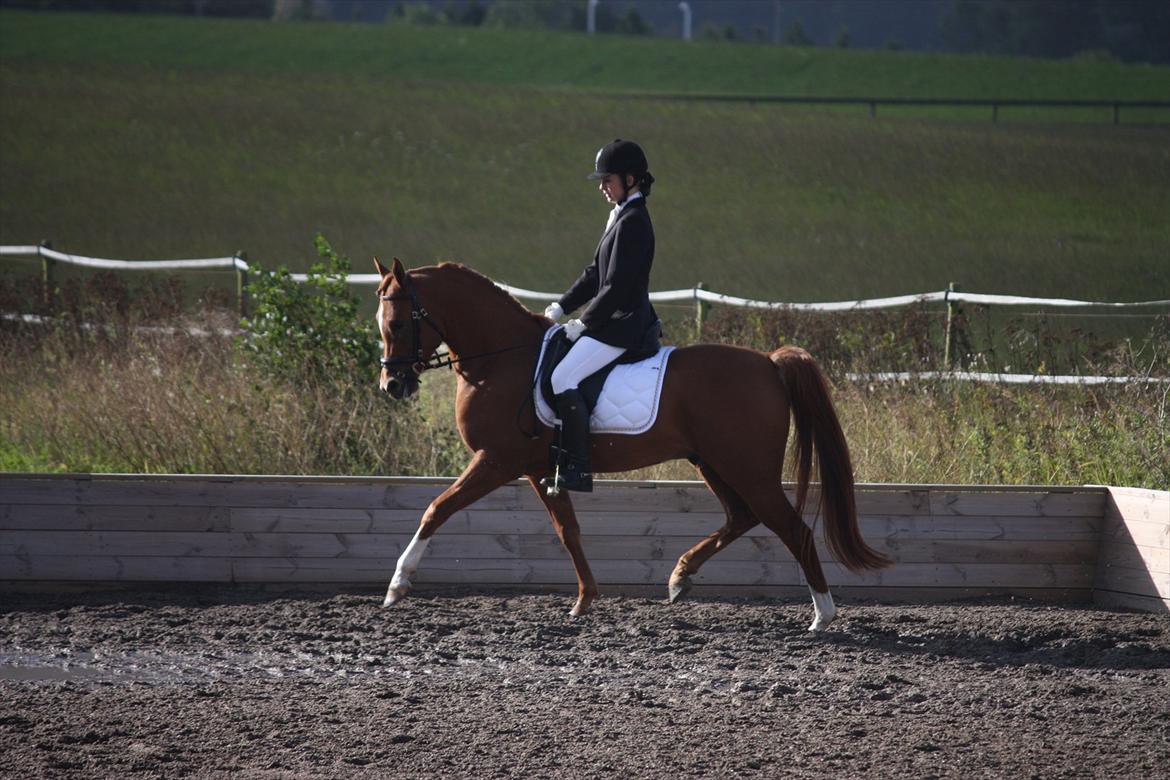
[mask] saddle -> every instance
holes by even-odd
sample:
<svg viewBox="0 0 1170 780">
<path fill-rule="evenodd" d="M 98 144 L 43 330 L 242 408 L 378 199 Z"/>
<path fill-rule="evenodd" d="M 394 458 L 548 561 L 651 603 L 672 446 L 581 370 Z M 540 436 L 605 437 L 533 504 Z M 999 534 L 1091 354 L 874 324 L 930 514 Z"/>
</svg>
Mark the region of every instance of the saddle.
<svg viewBox="0 0 1170 780">
<path fill-rule="evenodd" d="M 659 319 L 646 333 L 638 348 L 628 350 L 612 362 L 582 381 L 578 387 L 590 412 L 594 411 L 608 377 L 616 366 L 637 363 L 657 354 L 661 348 L 661 322 Z M 554 395 L 551 382 L 552 375 L 556 367 L 567 355 L 573 344 L 568 338 L 562 327 L 556 327 L 547 342 L 541 358 L 537 384 L 541 398 L 549 407 L 555 409 Z"/>
<path fill-rule="evenodd" d="M 649 430 L 655 423 L 668 360 L 675 347 L 668 346 L 659 348 L 647 358 L 649 350 L 640 347 L 590 377 L 579 388 L 587 398 L 590 416 L 589 426 L 592 433 L 636 435 Z M 556 428 L 559 424 L 549 378 L 555 365 L 545 350 L 540 357 L 534 378 L 533 403 L 538 421 L 547 427 Z M 565 341 L 552 350 L 562 357 L 572 345 L 562 336 L 560 326 L 546 331 L 545 346 L 555 338 Z M 644 344 L 648 347 L 657 344 L 659 331 L 655 328 L 651 333 L 653 340 Z"/>
</svg>

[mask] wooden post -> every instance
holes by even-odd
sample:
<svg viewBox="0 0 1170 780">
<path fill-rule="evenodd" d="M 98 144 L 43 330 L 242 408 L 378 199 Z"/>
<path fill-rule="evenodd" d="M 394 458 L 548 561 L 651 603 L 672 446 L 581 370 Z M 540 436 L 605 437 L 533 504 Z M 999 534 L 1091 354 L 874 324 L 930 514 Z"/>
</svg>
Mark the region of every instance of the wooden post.
<svg viewBox="0 0 1170 780">
<path fill-rule="evenodd" d="M 958 290 L 957 286 L 953 281 L 948 284 L 946 302 L 947 302 L 945 331 L 944 340 L 944 354 L 943 369 L 949 371 L 951 368 L 951 364 L 955 332 L 954 321 L 957 308 L 955 304 L 950 298 L 950 294 Z"/>
<path fill-rule="evenodd" d="M 998 109 L 999 107 L 997 103 L 992 103 L 992 122 L 997 124 L 998 118 Z"/>
<path fill-rule="evenodd" d="M 248 296 L 247 291 L 248 277 L 246 268 L 241 268 L 237 265 L 236 269 L 237 275 L 237 295 L 240 318 L 246 318 L 248 311 Z M 246 265 L 247 263 L 247 253 L 239 249 L 234 255 L 234 258 L 240 260 Z"/>
<path fill-rule="evenodd" d="M 1120 103 L 1115 102 L 1113 105 L 1113 125 L 1119 125 L 1120 109 Z"/>
<path fill-rule="evenodd" d="M 695 336 L 696 342 L 701 342 L 704 323 L 709 304 L 698 297 L 697 292 L 706 289 L 704 282 L 699 282 L 695 287 L 696 292 L 695 301 Z"/>
<path fill-rule="evenodd" d="M 871 101 L 869 105 L 870 105 L 870 112 L 871 118 L 876 118 L 877 101 Z"/>
<path fill-rule="evenodd" d="M 42 266 L 42 303 L 46 313 L 51 313 L 55 306 L 55 292 L 56 288 L 55 277 L 55 269 L 56 261 L 41 254 Z M 38 247 L 45 249 L 51 249 L 51 241 L 43 240 Z"/>
</svg>

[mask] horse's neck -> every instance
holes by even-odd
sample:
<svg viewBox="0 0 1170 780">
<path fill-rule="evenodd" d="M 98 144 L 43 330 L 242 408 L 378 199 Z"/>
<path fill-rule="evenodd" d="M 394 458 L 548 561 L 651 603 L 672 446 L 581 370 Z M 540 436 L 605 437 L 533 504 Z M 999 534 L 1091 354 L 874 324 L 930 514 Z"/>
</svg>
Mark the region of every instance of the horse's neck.
<svg viewBox="0 0 1170 780">
<path fill-rule="evenodd" d="M 445 285 L 441 309 L 444 315 L 444 334 L 448 347 L 455 356 L 463 358 L 540 343 L 543 332 L 540 323 L 521 307 L 510 303 L 495 290 L 469 291 L 474 285 Z"/>
</svg>

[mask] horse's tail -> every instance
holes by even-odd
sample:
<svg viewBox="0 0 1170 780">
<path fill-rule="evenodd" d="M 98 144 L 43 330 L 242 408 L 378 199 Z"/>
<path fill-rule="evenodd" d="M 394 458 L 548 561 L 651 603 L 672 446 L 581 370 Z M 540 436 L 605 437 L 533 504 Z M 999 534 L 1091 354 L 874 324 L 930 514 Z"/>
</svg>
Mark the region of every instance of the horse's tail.
<svg viewBox="0 0 1170 780">
<path fill-rule="evenodd" d="M 814 473 L 812 456 L 815 449 L 817 459 L 816 466 L 821 482 L 817 514 L 824 516 L 828 546 L 840 562 L 852 571 L 883 568 L 892 564 L 891 559 L 867 545 L 860 534 L 857 522 L 853 471 L 848 447 L 831 399 L 827 380 L 819 366 L 808 352 L 798 347 L 785 346 L 769 355 L 779 369 L 787 394 L 795 423 L 794 452 L 796 475 L 796 513 L 803 516 L 809 485 Z"/>
</svg>

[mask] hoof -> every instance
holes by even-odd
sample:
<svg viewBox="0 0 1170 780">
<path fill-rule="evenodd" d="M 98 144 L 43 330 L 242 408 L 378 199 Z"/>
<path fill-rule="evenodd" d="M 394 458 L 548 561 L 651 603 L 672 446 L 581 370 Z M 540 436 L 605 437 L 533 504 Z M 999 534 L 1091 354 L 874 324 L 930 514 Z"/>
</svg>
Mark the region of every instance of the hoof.
<svg viewBox="0 0 1170 780">
<path fill-rule="evenodd" d="M 808 631 L 815 634 L 823 633 L 836 618 L 836 613 L 828 615 L 822 615 L 818 614 L 810 625 Z"/>
<path fill-rule="evenodd" d="M 577 601 L 569 614 L 573 617 L 580 617 L 586 615 L 591 609 L 593 598 L 587 599 L 581 596 Z"/>
<path fill-rule="evenodd" d="M 409 592 L 409 587 L 395 587 L 391 586 L 388 590 L 382 606 L 387 607 L 393 606 L 399 602 L 407 596 Z"/>
<path fill-rule="evenodd" d="M 686 575 L 672 577 L 668 584 L 668 594 L 670 603 L 675 603 L 684 597 L 692 589 L 692 583 L 690 577 Z"/>
</svg>

